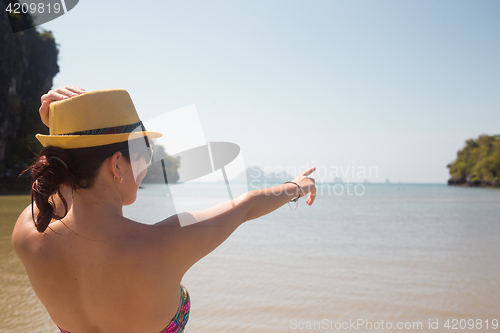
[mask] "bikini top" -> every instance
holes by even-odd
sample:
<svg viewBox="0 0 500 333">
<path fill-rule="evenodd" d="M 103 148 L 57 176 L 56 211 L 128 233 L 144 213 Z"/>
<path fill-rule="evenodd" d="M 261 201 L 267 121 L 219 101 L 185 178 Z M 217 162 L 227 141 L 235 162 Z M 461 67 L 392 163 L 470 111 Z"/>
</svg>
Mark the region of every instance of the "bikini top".
<svg viewBox="0 0 500 333">
<path fill-rule="evenodd" d="M 186 288 L 181 285 L 181 298 L 180 305 L 176 313 L 171 321 L 166 328 L 159 333 L 182 333 L 188 320 L 190 311 L 190 298 Z M 59 327 L 61 333 L 69 333 Z"/>
</svg>

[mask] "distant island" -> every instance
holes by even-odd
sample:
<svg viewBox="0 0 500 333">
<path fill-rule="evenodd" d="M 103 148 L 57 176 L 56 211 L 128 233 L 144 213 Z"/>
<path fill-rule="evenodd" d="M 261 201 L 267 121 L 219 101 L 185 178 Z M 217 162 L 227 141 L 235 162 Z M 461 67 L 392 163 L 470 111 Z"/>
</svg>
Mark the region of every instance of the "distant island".
<svg viewBox="0 0 500 333">
<path fill-rule="evenodd" d="M 448 165 L 451 177 L 448 181 L 448 185 L 468 186 L 489 187 L 500 187 L 500 135 L 482 135 L 475 139 L 471 139 L 467 140 L 464 148 L 458 151 L 456 160 Z"/>
</svg>

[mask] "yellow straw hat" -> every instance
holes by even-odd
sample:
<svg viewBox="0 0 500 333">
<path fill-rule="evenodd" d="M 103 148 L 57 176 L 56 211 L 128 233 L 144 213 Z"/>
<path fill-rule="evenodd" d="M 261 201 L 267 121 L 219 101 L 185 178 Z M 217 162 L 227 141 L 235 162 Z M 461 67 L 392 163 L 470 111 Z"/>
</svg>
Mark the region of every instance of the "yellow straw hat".
<svg viewBox="0 0 500 333">
<path fill-rule="evenodd" d="M 156 132 L 146 131 L 138 115 L 131 98 L 127 91 L 122 89 L 111 89 L 87 92 L 71 98 L 51 103 L 49 113 L 49 135 L 36 134 L 36 137 L 44 147 L 53 146 L 67 149 L 93 147 L 127 141 L 131 139 L 140 137 L 159 138 L 163 134 Z"/>
</svg>

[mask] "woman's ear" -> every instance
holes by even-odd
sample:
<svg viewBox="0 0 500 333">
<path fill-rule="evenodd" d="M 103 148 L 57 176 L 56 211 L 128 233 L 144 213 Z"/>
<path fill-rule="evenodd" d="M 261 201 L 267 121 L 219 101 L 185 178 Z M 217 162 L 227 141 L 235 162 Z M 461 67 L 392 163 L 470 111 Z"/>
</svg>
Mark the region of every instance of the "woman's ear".
<svg viewBox="0 0 500 333">
<path fill-rule="evenodd" d="M 122 165 L 123 157 L 121 153 L 122 152 L 116 152 L 111 156 L 110 161 L 111 171 L 113 176 L 119 178 L 123 178 L 124 172 Z"/>
</svg>

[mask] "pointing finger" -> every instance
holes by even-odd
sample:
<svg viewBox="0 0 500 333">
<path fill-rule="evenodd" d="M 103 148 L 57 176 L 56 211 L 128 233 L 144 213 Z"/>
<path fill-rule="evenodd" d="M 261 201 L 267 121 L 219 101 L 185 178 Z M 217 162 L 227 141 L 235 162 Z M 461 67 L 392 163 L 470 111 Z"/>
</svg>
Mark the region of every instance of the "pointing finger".
<svg viewBox="0 0 500 333">
<path fill-rule="evenodd" d="M 316 168 L 314 167 L 312 167 L 302 173 L 302 176 L 307 176 L 316 170 Z"/>
</svg>

